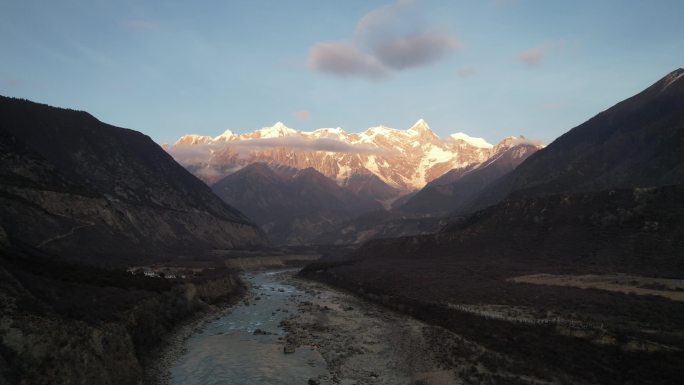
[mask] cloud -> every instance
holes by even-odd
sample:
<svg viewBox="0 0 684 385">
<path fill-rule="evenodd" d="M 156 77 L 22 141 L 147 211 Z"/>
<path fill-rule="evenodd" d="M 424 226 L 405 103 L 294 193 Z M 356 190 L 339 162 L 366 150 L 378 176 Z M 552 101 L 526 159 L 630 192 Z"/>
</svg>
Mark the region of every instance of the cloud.
<svg viewBox="0 0 684 385">
<path fill-rule="evenodd" d="M 206 163 L 210 160 L 212 155 L 219 147 L 213 144 L 200 144 L 196 145 L 181 145 L 165 146 L 163 147 L 176 161 L 182 165 L 189 165 Z"/>
<path fill-rule="evenodd" d="M 351 144 L 338 140 L 330 138 L 307 139 L 302 137 L 290 136 L 284 137 L 256 139 L 237 141 L 230 144 L 231 147 L 238 150 L 242 149 L 249 150 L 260 150 L 264 149 L 285 147 L 285 148 L 303 151 L 319 151 L 349 153 L 360 154 L 386 154 L 390 152 L 389 150 L 368 145 L 362 144 Z"/>
<path fill-rule="evenodd" d="M 539 48 L 531 48 L 519 54 L 518 57 L 523 63 L 531 67 L 539 65 L 543 59 L 545 55 L 545 51 Z"/>
<path fill-rule="evenodd" d="M 359 76 L 369 78 L 380 78 L 392 72 L 425 66 L 435 62 L 460 48 L 461 44 L 457 39 L 446 32 L 436 30 L 424 22 L 418 2 L 410 0 L 398 0 L 393 3 L 376 9 L 368 13 L 358 21 L 352 40 L 348 42 L 324 42 L 315 44 L 309 51 L 309 68 L 339 76 Z"/>
<path fill-rule="evenodd" d="M 378 78 L 384 76 L 386 71 L 384 67 L 373 57 L 361 51 L 353 45 L 342 42 L 319 42 L 310 48 L 308 63 L 309 68 L 315 70 L 339 76 L 344 76 L 357 75 L 372 78 Z"/>
<path fill-rule="evenodd" d="M 554 45 L 548 43 L 541 46 L 528 49 L 518 54 L 518 59 L 523 63 L 529 67 L 534 67 L 539 66 L 546 57 L 551 49 L 554 48 Z"/>
<path fill-rule="evenodd" d="M 542 141 L 534 139 L 529 139 L 521 135 L 512 140 L 510 145 L 511 147 L 519 145 L 531 145 L 539 147 L 545 147 L 545 145 Z"/>
<path fill-rule="evenodd" d="M 249 159 L 249 153 L 266 150 L 274 148 L 286 148 L 296 151 L 318 151 L 373 155 L 391 155 L 395 153 L 388 149 L 380 148 L 365 144 L 350 144 L 336 139 L 328 138 L 311 139 L 295 136 L 266 138 L 234 141 L 230 142 L 167 146 L 163 147 L 179 164 L 186 165 L 209 164 L 214 154 L 221 154 L 228 150 L 242 159 Z"/>
<path fill-rule="evenodd" d="M 308 121 L 311 117 L 311 113 L 310 111 L 302 110 L 301 111 L 297 111 L 293 112 L 293 116 L 297 119 L 301 121 Z"/>
<path fill-rule="evenodd" d="M 398 0 L 393 3 L 378 8 L 369 12 L 360 19 L 355 28 L 355 36 L 360 37 L 381 38 L 385 38 L 389 35 L 395 35 L 396 31 L 411 27 L 419 29 L 424 29 L 424 24 L 420 10 L 416 1 L 406 0 Z M 409 20 L 413 22 L 410 25 L 405 22 Z"/>
<path fill-rule="evenodd" d="M 20 79 L 14 78 L 10 78 L 2 81 L 2 85 L 8 88 L 18 88 L 23 86 L 24 85 L 24 81 Z"/>
<path fill-rule="evenodd" d="M 418 67 L 429 64 L 435 61 L 460 47 L 460 43 L 454 38 L 446 34 L 440 34 L 432 32 L 422 32 L 415 35 L 379 41 L 374 44 L 372 49 L 374 54 L 382 63 L 395 70 L 401 70 L 414 67 Z"/>
</svg>

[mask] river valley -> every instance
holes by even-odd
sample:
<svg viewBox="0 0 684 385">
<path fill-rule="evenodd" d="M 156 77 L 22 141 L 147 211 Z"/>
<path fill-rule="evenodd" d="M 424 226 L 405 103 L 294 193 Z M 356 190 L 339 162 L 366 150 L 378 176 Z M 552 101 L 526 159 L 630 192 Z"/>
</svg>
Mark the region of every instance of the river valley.
<svg viewBox="0 0 684 385">
<path fill-rule="evenodd" d="M 440 328 L 432 327 L 323 285 L 295 278 L 295 270 L 252 273 L 245 276 L 251 287 L 248 297 L 229 312 L 195 328 L 190 336 L 184 341 L 182 350 L 170 364 L 164 382 L 174 385 L 251 384 L 443 384 L 461 383 L 455 366 L 451 365 L 443 347 L 453 343 L 475 353 L 479 348 Z"/>
</svg>

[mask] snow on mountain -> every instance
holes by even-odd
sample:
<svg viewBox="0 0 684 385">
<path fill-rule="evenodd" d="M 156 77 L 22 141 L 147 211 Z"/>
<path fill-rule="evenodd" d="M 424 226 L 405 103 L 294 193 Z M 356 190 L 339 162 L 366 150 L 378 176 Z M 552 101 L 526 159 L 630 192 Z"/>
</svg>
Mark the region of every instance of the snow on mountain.
<svg viewBox="0 0 684 385">
<path fill-rule="evenodd" d="M 301 134 L 306 137 L 313 138 L 329 138 L 340 139 L 348 134 L 340 127 L 334 128 L 320 128 L 314 131 L 307 132 L 302 130 Z"/>
<path fill-rule="evenodd" d="M 213 138 L 213 141 L 229 141 L 237 139 L 237 135 L 230 130 L 228 128 L 225 132 L 220 135 Z"/>
<path fill-rule="evenodd" d="M 509 147 L 515 137 L 507 138 L 507 143 L 494 146 L 481 139 L 458 133 L 443 139 L 436 135 L 425 120 L 420 119 L 406 131 L 381 125 L 372 127 L 358 133 L 347 133 L 341 128 L 322 128 L 312 131 L 299 131 L 288 127 L 281 122 L 239 136 L 229 130 L 214 138 L 206 136 L 187 135 L 168 148 L 169 153 L 190 170 L 213 168 L 219 177 L 227 175 L 227 170 L 235 170 L 255 162 L 266 162 L 273 165 L 283 165 L 300 169 L 311 167 L 325 175 L 341 183 L 354 175 L 371 173 L 393 188 L 404 191 L 419 189 L 432 180 L 453 169 L 483 162 L 497 152 Z M 205 158 L 199 163 L 193 151 L 193 163 L 189 164 L 174 154 L 187 153 L 187 149 L 199 144 L 208 144 Z M 293 137 L 312 145 L 307 147 L 287 148 L 288 139 L 284 137 Z M 267 139 L 264 146 L 240 146 L 240 141 Z M 343 152 L 329 151 L 331 141 L 342 143 L 348 149 Z M 212 184 L 216 179 L 206 177 L 207 172 L 200 176 Z"/>
<path fill-rule="evenodd" d="M 451 134 L 449 137 L 454 140 L 460 140 L 465 142 L 471 145 L 481 148 L 492 148 L 493 146 L 492 144 L 488 143 L 485 139 L 477 137 L 473 137 L 461 132 L 457 132 L 459 133 Z"/>
<path fill-rule="evenodd" d="M 410 128 L 407 131 L 408 134 L 412 136 L 418 136 L 426 134 L 428 135 L 432 134 L 433 136 L 434 134 L 426 121 L 421 118 Z"/>
<path fill-rule="evenodd" d="M 213 137 L 200 135 L 191 134 L 189 135 L 185 135 L 179 138 L 173 146 L 182 145 L 191 145 L 204 144 L 211 143 L 214 139 Z"/>
<path fill-rule="evenodd" d="M 258 134 L 257 137 L 260 138 L 274 138 L 279 137 L 296 135 L 298 132 L 295 130 L 288 127 L 282 122 L 278 121 L 273 126 L 269 127 L 264 127 L 254 132 Z"/>
</svg>

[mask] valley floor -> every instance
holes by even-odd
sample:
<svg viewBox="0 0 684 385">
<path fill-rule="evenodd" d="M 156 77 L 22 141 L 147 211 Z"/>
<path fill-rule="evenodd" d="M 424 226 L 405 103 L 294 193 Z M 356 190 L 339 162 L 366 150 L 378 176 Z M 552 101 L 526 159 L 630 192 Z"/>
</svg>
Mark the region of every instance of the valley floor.
<svg viewBox="0 0 684 385">
<path fill-rule="evenodd" d="M 514 301 L 504 295 L 523 295 L 513 290 L 520 284 L 505 280 L 500 281 L 506 288 L 496 287 L 499 306 L 489 300 L 450 302 L 444 308 L 407 300 L 407 305 L 362 290 L 356 295 L 325 283 L 301 277 L 294 270 L 246 274 L 251 286 L 245 300 L 231 310 L 223 310 L 187 325 L 171 338 L 170 348 L 165 351 L 155 372 L 156 384 L 181 383 L 205 384 L 224 380 L 228 383 L 280 384 L 411 385 L 482 384 L 584 384 L 623 383 L 624 378 L 608 377 L 620 370 L 627 371 L 625 378 L 649 379 L 646 383 L 672 383 L 668 379 L 682 357 L 679 327 L 667 327 L 649 319 L 647 323 L 658 330 L 649 332 L 630 325 L 625 315 L 610 309 L 600 315 L 590 311 L 593 305 L 628 301 L 625 311 L 638 319 L 644 306 L 665 315 L 680 308 L 679 304 L 659 297 L 625 296 L 625 294 L 547 286 L 540 292 L 537 285 L 522 284 L 518 289 L 531 289 L 537 303 Z M 564 289 L 582 297 L 569 312 L 550 311 L 543 305 L 545 292 L 565 304 L 573 303 Z M 645 278 L 623 275 L 602 277 L 610 282 L 654 284 Z M 550 275 L 526 275 L 518 278 L 541 277 L 554 277 Z M 675 284 L 668 280 L 658 280 L 659 284 Z M 675 317 L 664 323 L 679 323 Z M 578 306 L 588 307 L 580 315 Z M 618 319 L 606 318 L 609 313 Z M 619 317 L 621 325 L 615 329 Z"/>
<path fill-rule="evenodd" d="M 299 303 L 297 313 L 282 323 L 286 331 L 285 346 L 312 346 L 319 351 L 328 364 L 331 375 L 319 378 L 321 384 L 420 384 L 429 385 L 499 383 L 533 384 L 550 383 L 531 377 L 522 377 L 495 365 L 490 368 L 486 365 L 506 358 L 443 328 L 430 325 L 372 303 L 323 284 L 288 276 L 287 282 L 306 292 L 313 299 Z"/>
<path fill-rule="evenodd" d="M 201 384 L 224 380 L 228 383 L 282 383 L 271 377 L 271 372 L 281 372 L 281 382 L 286 376 L 290 382 L 300 372 L 306 374 L 290 384 L 320 384 L 371 385 L 375 384 L 412 385 L 480 384 L 485 383 L 551 384 L 531 376 L 521 376 L 498 364 L 505 357 L 441 327 L 428 324 L 325 284 L 298 277 L 295 270 L 279 272 L 270 283 L 253 284 L 243 303 L 202 316 L 180 328 L 168 338 L 165 348 L 156 358 L 159 362 L 148 373 L 148 383 L 159 385 L 187 382 Z M 310 366 L 312 370 L 292 371 L 297 365 Z M 243 327 L 238 324 L 248 316 L 254 316 Z M 287 368 L 281 367 L 283 363 L 291 362 Z M 255 275 L 247 274 L 251 282 Z"/>
</svg>

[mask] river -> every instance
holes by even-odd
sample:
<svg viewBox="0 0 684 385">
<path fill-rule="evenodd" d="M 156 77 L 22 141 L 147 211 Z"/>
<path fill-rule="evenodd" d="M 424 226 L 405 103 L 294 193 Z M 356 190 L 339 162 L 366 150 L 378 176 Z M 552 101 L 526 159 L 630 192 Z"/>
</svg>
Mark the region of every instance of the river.
<svg viewBox="0 0 684 385">
<path fill-rule="evenodd" d="M 180 385 L 281 384 L 307 384 L 308 380 L 328 373 L 324 359 L 318 351 L 305 346 L 297 348 L 294 353 L 284 355 L 282 339 L 286 333 L 279 325 L 281 321 L 297 311 L 297 303 L 311 299 L 309 294 L 282 282 L 277 271 L 249 274 L 245 277 L 251 285 L 250 301 L 235 306 L 230 313 L 205 325 L 202 329 L 196 331 L 186 342 L 186 351 L 171 368 L 171 384 Z M 273 334 L 254 334 L 258 330 Z"/>
<path fill-rule="evenodd" d="M 171 363 L 167 381 L 173 385 L 256 384 L 305 385 L 309 384 L 332 385 L 411 385 L 415 384 L 436 385 L 461 384 L 451 352 L 476 357 L 481 348 L 472 344 L 464 345 L 461 338 L 442 329 L 425 324 L 399 313 L 393 312 L 323 284 L 293 277 L 292 271 L 246 273 L 245 278 L 251 285 L 248 301 L 234 307 L 231 312 L 216 319 L 195 330 L 185 342 L 183 352 Z M 294 353 L 284 354 L 285 341 L 294 349 Z M 254 334 L 257 329 L 271 334 Z M 453 346 L 460 346 L 458 351 L 453 351 Z"/>
</svg>

